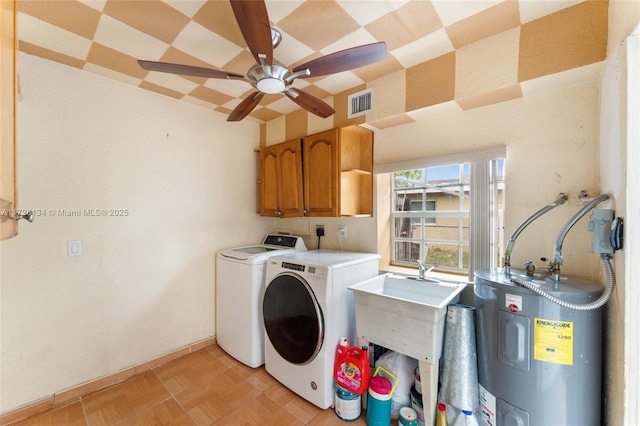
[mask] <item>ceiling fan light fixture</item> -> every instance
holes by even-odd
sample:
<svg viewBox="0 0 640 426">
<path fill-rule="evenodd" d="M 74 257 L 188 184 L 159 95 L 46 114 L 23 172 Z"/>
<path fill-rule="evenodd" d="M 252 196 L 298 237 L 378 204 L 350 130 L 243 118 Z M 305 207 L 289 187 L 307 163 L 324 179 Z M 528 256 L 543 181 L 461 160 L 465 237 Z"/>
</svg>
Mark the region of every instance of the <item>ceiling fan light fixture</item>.
<svg viewBox="0 0 640 426">
<path fill-rule="evenodd" d="M 257 89 L 264 93 L 269 94 L 274 94 L 281 93 L 285 88 L 285 83 L 281 80 L 276 78 L 270 77 L 259 80 L 256 84 Z"/>
</svg>

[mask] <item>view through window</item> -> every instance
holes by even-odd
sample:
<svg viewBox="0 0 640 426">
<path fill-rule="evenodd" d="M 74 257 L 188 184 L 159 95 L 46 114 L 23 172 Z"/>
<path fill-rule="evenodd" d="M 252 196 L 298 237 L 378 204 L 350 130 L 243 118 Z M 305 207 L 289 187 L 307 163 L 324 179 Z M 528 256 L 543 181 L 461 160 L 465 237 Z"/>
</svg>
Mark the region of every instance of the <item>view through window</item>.
<svg viewBox="0 0 640 426">
<path fill-rule="evenodd" d="M 470 248 L 470 216 L 472 188 L 471 182 L 485 187 L 489 191 L 477 191 L 489 195 L 491 208 L 487 211 L 472 212 L 491 226 L 491 236 L 489 241 L 483 241 L 474 246 L 492 250 L 492 258 L 497 262 L 502 252 L 502 229 L 504 181 L 504 159 L 489 160 L 489 175 L 478 173 L 474 180 L 472 176 L 477 163 L 465 163 L 393 172 L 393 210 L 392 214 L 393 228 L 392 256 L 394 265 L 416 266 L 419 259 L 428 265 L 435 265 L 440 269 L 447 269 L 461 272 L 469 270 Z"/>
</svg>

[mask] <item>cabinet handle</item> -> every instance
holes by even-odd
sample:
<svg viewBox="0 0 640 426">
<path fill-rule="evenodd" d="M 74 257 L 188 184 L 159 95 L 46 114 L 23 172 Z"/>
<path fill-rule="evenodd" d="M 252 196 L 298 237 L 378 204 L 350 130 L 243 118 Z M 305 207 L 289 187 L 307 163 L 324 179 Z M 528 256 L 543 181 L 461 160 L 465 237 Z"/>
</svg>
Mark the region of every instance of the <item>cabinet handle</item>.
<svg viewBox="0 0 640 426">
<path fill-rule="evenodd" d="M 0 217 L 3 219 L 8 219 L 17 220 L 26 219 L 29 223 L 33 222 L 35 216 L 33 211 L 29 210 L 30 211 L 26 211 L 24 214 L 18 213 L 16 213 L 15 217 L 11 216 L 9 213 L 3 212 L 1 216 Z"/>
<path fill-rule="evenodd" d="M 35 216 L 33 211 L 29 210 L 23 214 L 17 214 L 16 216 L 16 220 L 26 219 L 28 222 L 32 223 L 34 220 Z"/>
</svg>

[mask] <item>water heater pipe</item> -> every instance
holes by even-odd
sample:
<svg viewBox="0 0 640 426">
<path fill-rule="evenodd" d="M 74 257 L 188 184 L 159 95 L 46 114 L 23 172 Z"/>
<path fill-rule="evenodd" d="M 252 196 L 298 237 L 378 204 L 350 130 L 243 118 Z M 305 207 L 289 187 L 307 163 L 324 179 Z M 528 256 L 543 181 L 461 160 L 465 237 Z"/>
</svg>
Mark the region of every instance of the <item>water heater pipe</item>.
<svg viewBox="0 0 640 426">
<path fill-rule="evenodd" d="M 562 249 L 563 242 L 567 234 L 576 222 L 593 209 L 601 202 L 609 199 L 609 195 L 605 194 L 601 194 L 593 199 L 593 200 L 582 209 L 575 214 L 563 228 L 557 238 L 554 250 L 554 255 L 552 265 L 552 274 L 555 281 L 559 280 L 560 266 L 563 264 Z"/>
<path fill-rule="evenodd" d="M 519 225 L 510 237 L 509 237 L 504 256 L 504 266 L 506 274 L 510 274 L 510 259 L 514 244 L 516 239 L 523 230 L 531 223 L 542 215 L 565 202 L 567 198 L 564 193 L 560 193 L 555 201 L 539 210 Z"/>
<path fill-rule="evenodd" d="M 521 278 L 512 278 L 513 282 L 528 289 L 552 302 L 569 309 L 582 311 L 595 310 L 600 308 L 606 304 L 609 300 L 613 291 L 615 284 L 615 275 L 610 260 L 612 257 L 610 254 L 602 253 L 600 257 L 607 276 L 607 281 L 605 289 L 601 296 L 596 300 L 592 302 L 584 304 L 577 304 L 568 302 L 554 296 L 528 281 Z"/>
</svg>

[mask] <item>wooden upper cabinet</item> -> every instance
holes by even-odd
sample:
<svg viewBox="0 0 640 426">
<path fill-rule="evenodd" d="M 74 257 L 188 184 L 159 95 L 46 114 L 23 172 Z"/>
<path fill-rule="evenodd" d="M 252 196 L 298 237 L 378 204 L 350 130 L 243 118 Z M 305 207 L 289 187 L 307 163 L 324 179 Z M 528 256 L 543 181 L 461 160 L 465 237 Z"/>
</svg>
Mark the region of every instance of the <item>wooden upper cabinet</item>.
<svg viewBox="0 0 640 426">
<path fill-rule="evenodd" d="M 15 153 L 15 113 L 17 80 L 16 71 L 16 2 L 1 0 L 0 5 L 0 31 L 1 35 L 0 52 L 0 180 L 0 224 L 0 239 L 6 239 L 17 235 L 18 226 L 16 218 Z"/>
<path fill-rule="evenodd" d="M 260 212 L 261 216 L 286 217 L 306 216 L 313 217 L 364 216 L 371 216 L 373 212 L 373 132 L 355 124 L 310 135 L 301 140 L 296 140 L 261 148 L 261 189 Z"/>
<path fill-rule="evenodd" d="M 300 139 L 296 139 L 288 142 L 261 148 L 261 191 L 260 212 L 262 216 L 285 217 L 297 217 L 303 215 L 302 181 L 302 156 Z"/>
<path fill-rule="evenodd" d="M 334 217 L 339 216 L 371 216 L 373 212 L 373 132 L 357 125 L 349 125 L 309 136 L 303 139 L 304 193 L 306 215 Z"/>
<path fill-rule="evenodd" d="M 339 175 L 338 162 L 338 141 L 337 128 L 309 136 L 303 139 L 303 145 L 304 171 L 303 175 L 304 185 L 304 208 L 307 216 L 325 216 L 329 217 L 338 216 Z"/>
</svg>

